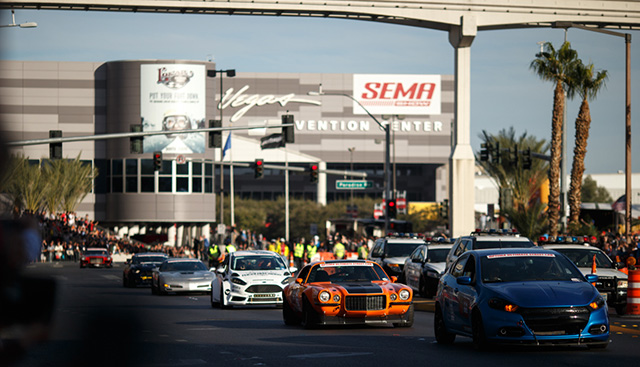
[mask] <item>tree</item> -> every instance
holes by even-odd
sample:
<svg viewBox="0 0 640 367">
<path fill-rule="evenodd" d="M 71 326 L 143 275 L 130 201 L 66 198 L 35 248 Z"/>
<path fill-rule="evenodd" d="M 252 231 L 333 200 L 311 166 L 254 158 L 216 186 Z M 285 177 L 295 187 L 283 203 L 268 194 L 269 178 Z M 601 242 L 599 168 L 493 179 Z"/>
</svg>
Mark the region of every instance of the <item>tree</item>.
<svg viewBox="0 0 640 367">
<path fill-rule="evenodd" d="M 500 211 L 520 232 L 529 237 L 534 238 L 540 234 L 545 229 L 546 223 L 544 211 L 545 205 L 540 199 L 540 189 L 546 178 L 546 172 L 549 166 L 545 160 L 533 159 L 531 169 L 523 169 L 521 160 L 512 161 L 507 153 L 516 149 L 520 151 L 529 149 L 533 152 L 544 154 L 548 151 L 548 145 L 545 140 L 539 140 L 525 133 L 517 137 L 512 126 L 509 130 L 503 129 L 496 135 L 491 135 L 484 131 L 479 135 L 483 142 L 494 146 L 499 145 L 500 151 L 491 154 L 501 154 L 501 159 L 482 161 L 477 154 L 476 159 L 482 168 L 495 182 L 501 193 L 501 204 Z"/>
<path fill-rule="evenodd" d="M 589 135 L 591 120 L 589 105 L 589 99 L 595 99 L 599 91 L 604 88 L 607 77 L 607 71 L 599 71 L 595 73 L 593 64 L 584 65 L 579 61 L 569 75 L 568 82 L 570 86 L 569 90 L 579 94 L 582 100 L 578 115 L 575 121 L 575 144 L 571 175 L 571 180 L 568 197 L 568 201 L 570 209 L 569 222 L 573 222 L 577 223 L 579 221 L 582 191 L 581 189 L 583 177 L 585 169 L 584 162 L 587 150 L 587 142 Z"/>
<path fill-rule="evenodd" d="M 577 52 L 572 49 L 569 42 L 564 42 L 560 49 L 556 50 L 550 42 L 544 43 L 544 51 L 537 54 L 535 59 L 531 62 L 530 67 L 542 80 L 555 82 L 552 117 L 551 146 L 550 152 L 551 158 L 549 170 L 549 176 L 550 188 L 548 213 L 550 230 L 551 235 L 556 236 L 558 231 L 559 214 L 560 206 L 560 186 L 559 182 L 560 174 L 560 164 L 562 153 L 561 149 L 562 145 L 562 134 L 564 121 L 565 95 L 565 85 L 567 81 L 567 76 L 574 67 L 577 61 Z"/>
<path fill-rule="evenodd" d="M 614 202 L 606 188 L 597 185 L 597 182 L 590 176 L 585 177 L 581 189 L 581 202 L 602 203 L 609 203 Z"/>
</svg>

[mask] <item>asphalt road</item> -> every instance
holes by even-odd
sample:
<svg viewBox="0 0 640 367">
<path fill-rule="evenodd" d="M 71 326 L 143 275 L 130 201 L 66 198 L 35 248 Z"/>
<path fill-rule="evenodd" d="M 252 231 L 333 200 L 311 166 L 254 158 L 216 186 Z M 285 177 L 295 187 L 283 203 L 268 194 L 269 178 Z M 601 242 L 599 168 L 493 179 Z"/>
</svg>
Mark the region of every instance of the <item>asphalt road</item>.
<svg viewBox="0 0 640 367">
<path fill-rule="evenodd" d="M 433 332 L 433 313 L 426 311 L 429 300 L 422 300 L 422 311 L 416 312 L 414 326 L 410 328 L 376 327 L 333 327 L 314 330 L 285 326 L 282 320 L 282 310 L 274 308 L 249 308 L 225 310 L 211 308 L 208 294 L 152 296 L 149 288 L 122 288 L 122 264 L 110 269 L 80 269 L 76 263 L 29 265 L 28 274 L 50 277 L 57 281 L 53 323 L 47 341 L 29 347 L 26 354 L 11 366 L 139 366 L 150 367 L 173 366 L 328 366 L 334 367 L 416 365 L 450 366 L 463 365 L 542 366 L 626 366 L 640 362 L 640 319 L 611 316 L 612 342 L 607 350 L 595 351 L 581 347 L 541 348 L 536 347 L 498 348 L 488 351 L 475 351 L 469 338 L 459 337 L 453 345 L 444 346 L 436 343 Z"/>
</svg>

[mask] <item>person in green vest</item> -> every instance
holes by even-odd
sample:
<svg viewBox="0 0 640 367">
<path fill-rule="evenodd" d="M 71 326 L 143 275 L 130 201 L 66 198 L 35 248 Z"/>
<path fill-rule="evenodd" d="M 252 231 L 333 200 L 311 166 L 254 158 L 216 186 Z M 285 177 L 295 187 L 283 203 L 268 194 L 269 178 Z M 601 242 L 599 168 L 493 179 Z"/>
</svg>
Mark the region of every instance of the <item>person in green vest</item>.
<svg viewBox="0 0 640 367">
<path fill-rule="evenodd" d="M 317 252 L 317 247 L 313 242 L 309 242 L 306 246 L 306 259 L 307 263 L 311 263 L 313 260 L 313 258 Z"/>
<path fill-rule="evenodd" d="M 358 248 L 358 259 L 367 259 L 369 250 L 366 241 L 361 241 L 360 245 Z"/>
<path fill-rule="evenodd" d="M 334 256 L 335 254 L 336 259 L 344 259 L 346 254 L 346 249 L 343 243 L 342 242 L 346 239 L 342 236 L 342 240 L 337 242 L 334 246 L 333 250 Z"/>
<path fill-rule="evenodd" d="M 220 251 L 218 245 L 214 243 L 209 246 L 208 253 L 209 263 L 209 267 L 217 269 L 220 263 L 221 252 Z"/>
<path fill-rule="evenodd" d="M 298 269 L 302 269 L 304 263 L 305 241 L 306 240 L 302 237 L 299 241 L 294 244 L 293 253 L 294 266 Z"/>
<path fill-rule="evenodd" d="M 225 248 L 226 252 L 227 255 L 233 253 L 231 252 L 235 252 L 237 250 L 235 246 L 233 243 L 229 243 Z"/>
</svg>

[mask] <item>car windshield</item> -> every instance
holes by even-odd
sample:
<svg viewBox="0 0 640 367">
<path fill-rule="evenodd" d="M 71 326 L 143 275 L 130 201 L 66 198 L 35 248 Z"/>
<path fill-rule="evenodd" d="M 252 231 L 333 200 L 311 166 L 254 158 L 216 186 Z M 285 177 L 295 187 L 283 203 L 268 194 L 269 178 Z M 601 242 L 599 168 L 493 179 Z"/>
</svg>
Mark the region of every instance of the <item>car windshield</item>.
<svg viewBox="0 0 640 367">
<path fill-rule="evenodd" d="M 109 256 L 108 252 L 105 250 L 96 250 L 94 251 L 87 251 L 83 254 L 86 256 Z"/>
<path fill-rule="evenodd" d="M 168 259 L 164 256 L 134 256 L 132 259 L 132 263 L 134 264 L 151 263 L 160 263 Z"/>
<path fill-rule="evenodd" d="M 535 281 L 579 281 L 584 279 L 581 273 L 564 257 L 546 253 L 519 253 L 517 254 L 502 254 L 488 255 L 481 258 L 480 276 L 483 283 L 508 282 Z"/>
<path fill-rule="evenodd" d="M 317 265 L 312 269 L 309 275 L 308 282 L 330 282 L 334 283 L 345 282 L 368 282 L 382 280 L 386 280 L 386 274 L 380 275 L 373 263 L 346 263 L 342 264 L 330 263 Z"/>
<path fill-rule="evenodd" d="M 528 241 L 507 241 L 496 239 L 498 240 L 486 241 L 476 241 L 475 249 L 479 249 L 502 248 L 516 248 L 533 247 L 535 246 L 532 242 Z"/>
<path fill-rule="evenodd" d="M 231 265 L 231 269 L 240 271 L 245 270 L 286 270 L 286 265 L 282 259 L 278 257 L 274 256 L 237 256 L 233 258 L 233 262 Z"/>
<path fill-rule="evenodd" d="M 206 271 L 207 269 L 205 265 L 200 261 L 182 261 L 178 262 L 166 262 L 160 267 L 160 271 L 166 272 L 177 271 Z"/>
<path fill-rule="evenodd" d="M 434 263 L 446 262 L 446 258 L 450 250 L 449 248 L 429 248 L 427 254 L 427 262 Z"/>
<path fill-rule="evenodd" d="M 386 245 L 386 256 L 391 257 L 407 257 L 419 246 L 425 243 L 422 242 L 408 243 L 400 243 L 388 242 Z"/>
<path fill-rule="evenodd" d="M 598 250 L 584 248 L 586 249 L 553 249 L 556 251 L 561 253 L 566 256 L 575 264 L 579 267 L 592 267 L 595 255 L 596 268 L 613 268 L 613 264 L 611 260 L 602 252 Z"/>
</svg>

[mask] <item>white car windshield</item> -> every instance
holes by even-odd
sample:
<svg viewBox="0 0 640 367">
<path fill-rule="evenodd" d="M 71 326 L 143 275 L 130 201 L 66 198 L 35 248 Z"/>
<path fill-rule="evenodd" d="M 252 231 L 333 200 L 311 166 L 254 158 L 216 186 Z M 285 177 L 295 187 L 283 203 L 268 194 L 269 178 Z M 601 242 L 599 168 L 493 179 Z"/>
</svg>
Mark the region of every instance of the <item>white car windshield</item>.
<svg viewBox="0 0 640 367">
<path fill-rule="evenodd" d="M 182 271 L 206 271 L 207 269 L 205 265 L 200 261 L 186 261 L 182 262 L 166 262 L 161 265 L 160 270 L 161 272 Z"/>
<path fill-rule="evenodd" d="M 281 258 L 274 256 L 235 256 L 231 265 L 231 270 L 243 271 L 244 270 L 285 270 L 286 266 L 284 262 Z"/>
</svg>

